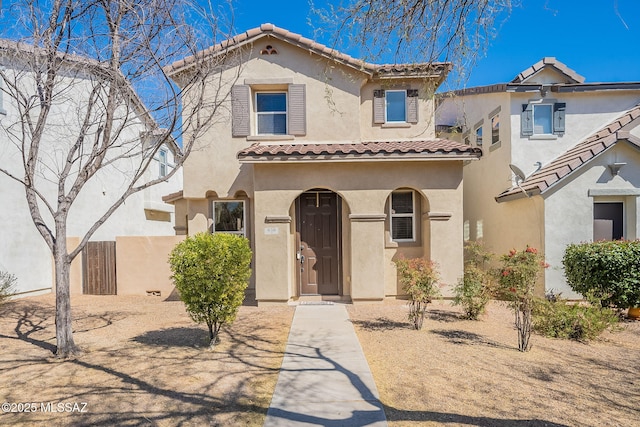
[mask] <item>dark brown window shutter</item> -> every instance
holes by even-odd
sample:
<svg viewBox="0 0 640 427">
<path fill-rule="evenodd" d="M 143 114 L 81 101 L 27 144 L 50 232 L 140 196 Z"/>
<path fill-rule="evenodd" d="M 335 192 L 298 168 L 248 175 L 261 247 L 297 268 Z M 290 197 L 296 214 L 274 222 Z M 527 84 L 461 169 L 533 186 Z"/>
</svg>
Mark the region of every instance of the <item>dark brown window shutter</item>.
<svg viewBox="0 0 640 427">
<path fill-rule="evenodd" d="M 290 84 L 288 88 L 288 134 L 300 136 L 306 135 L 306 99 L 305 84 Z"/>
<path fill-rule="evenodd" d="M 419 105 L 418 90 L 414 89 L 408 89 L 407 92 L 407 122 L 412 123 L 418 123 L 418 115 Z"/>
<path fill-rule="evenodd" d="M 373 109 L 373 122 L 377 124 L 385 123 L 385 91 L 381 89 L 377 89 L 379 90 L 374 90 Z"/>
<path fill-rule="evenodd" d="M 237 137 L 250 136 L 250 87 L 246 85 L 236 85 L 232 87 L 231 94 L 232 126 L 232 136 Z"/>
</svg>

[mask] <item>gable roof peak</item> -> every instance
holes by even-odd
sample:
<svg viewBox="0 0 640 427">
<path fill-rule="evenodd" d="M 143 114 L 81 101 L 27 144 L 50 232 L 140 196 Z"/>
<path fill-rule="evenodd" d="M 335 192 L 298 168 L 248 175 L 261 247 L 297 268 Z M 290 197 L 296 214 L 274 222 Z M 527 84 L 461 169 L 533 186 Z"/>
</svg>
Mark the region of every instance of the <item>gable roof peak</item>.
<svg viewBox="0 0 640 427">
<path fill-rule="evenodd" d="M 563 77 L 565 81 L 559 82 L 557 83 L 584 83 L 585 78 L 572 69 L 568 67 L 563 63 L 554 57 L 543 57 L 541 60 L 519 73 L 510 83 L 515 84 L 521 84 L 533 78 L 545 69 L 553 69 Z"/>
</svg>

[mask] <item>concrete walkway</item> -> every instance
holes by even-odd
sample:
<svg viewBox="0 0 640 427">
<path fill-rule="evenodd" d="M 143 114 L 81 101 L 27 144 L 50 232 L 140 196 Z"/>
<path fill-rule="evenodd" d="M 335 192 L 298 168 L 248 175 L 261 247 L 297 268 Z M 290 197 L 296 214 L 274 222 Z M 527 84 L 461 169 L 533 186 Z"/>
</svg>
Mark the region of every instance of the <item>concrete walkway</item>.
<svg viewBox="0 0 640 427">
<path fill-rule="evenodd" d="M 268 427 L 281 426 L 365 426 L 386 427 L 387 423 L 372 375 L 344 305 L 300 305 L 296 307 L 283 362 L 264 426 Z"/>
</svg>

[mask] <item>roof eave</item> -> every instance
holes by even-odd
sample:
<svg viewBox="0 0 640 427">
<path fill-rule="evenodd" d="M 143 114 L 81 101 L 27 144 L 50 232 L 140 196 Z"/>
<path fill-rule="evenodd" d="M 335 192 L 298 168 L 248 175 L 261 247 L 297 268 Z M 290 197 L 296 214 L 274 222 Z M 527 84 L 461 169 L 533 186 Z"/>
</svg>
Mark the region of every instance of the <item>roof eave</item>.
<svg viewBox="0 0 640 427">
<path fill-rule="evenodd" d="M 370 162 L 393 161 L 452 161 L 479 160 L 480 155 L 476 153 L 464 153 L 452 154 L 454 153 L 440 154 L 431 153 L 427 154 L 410 154 L 406 155 L 390 154 L 364 154 L 334 155 L 330 154 L 322 155 L 289 155 L 285 154 L 279 155 L 238 155 L 238 160 L 242 163 L 262 163 L 276 161 L 276 162 L 299 163 L 311 163 L 315 162 L 322 163 L 349 162 Z"/>
</svg>

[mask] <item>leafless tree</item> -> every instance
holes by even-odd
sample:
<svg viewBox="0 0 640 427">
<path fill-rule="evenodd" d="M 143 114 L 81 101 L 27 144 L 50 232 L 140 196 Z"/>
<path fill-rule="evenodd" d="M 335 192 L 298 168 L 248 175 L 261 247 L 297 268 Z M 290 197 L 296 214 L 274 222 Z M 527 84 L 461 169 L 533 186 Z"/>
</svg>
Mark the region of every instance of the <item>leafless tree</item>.
<svg viewBox="0 0 640 427">
<path fill-rule="evenodd" d="M 459 73 L 471 66 L 487 47 L 489 42 L 495 35 L 501 20 L 506 19 L 512 8 L 520 0 L 343 0 L 335 2 L 326 9 L 313 9 L 322 22 L 321 31 L 333 40 L 336 47 L 356 51 L 359 57 L 369 60 L 378 60 L 391 57 L 397 63 L 435 62 L 442 61 L 452 62 Z"/>
<path fill-rule="evenodd" d="M 0 82 L 6 110 L 0 130 L 10 142 L 9 147 L 18 151 L 21 165 L 0 165 L 0 172 L 22 184 L 33 223 L 52 252 L 55 270 L 57 357 L 68 357 L 80 351 L 73 340 L 70 295 L 70 265 L 96 231 L 132 194 L 169 179 L 176 173 L 191 151 L 194 142 L 211 123 L 223 100 L 227 97 L 232 83 L 216 80 L 214 71 L 236 58 L 218 54 L 214 61 L 196 53 L 214 43 L 221 29 L 214 15 L 202 13 L 186 0 L 24 0 L 9 9 L 14 25 L 5 28 L 5 35 L 11 38 L 0 43 Z M 96 197 L 97 182 L 109 182 L 118 190 L 101 209 L 82 233 L 78 247 L 66 246 L 69 220 L 79 199 Z M 164 145 L 173 147 L 176 167 L 163 177 L 147 172 L 158 149 Z M 192 55 L 193 71 L 182 77 L 179 88 L 170 80 L 163 67 L 175 60 Z M 188 115 L 182 116 L 181 104 L 185 104 Z"/>
</svg>

